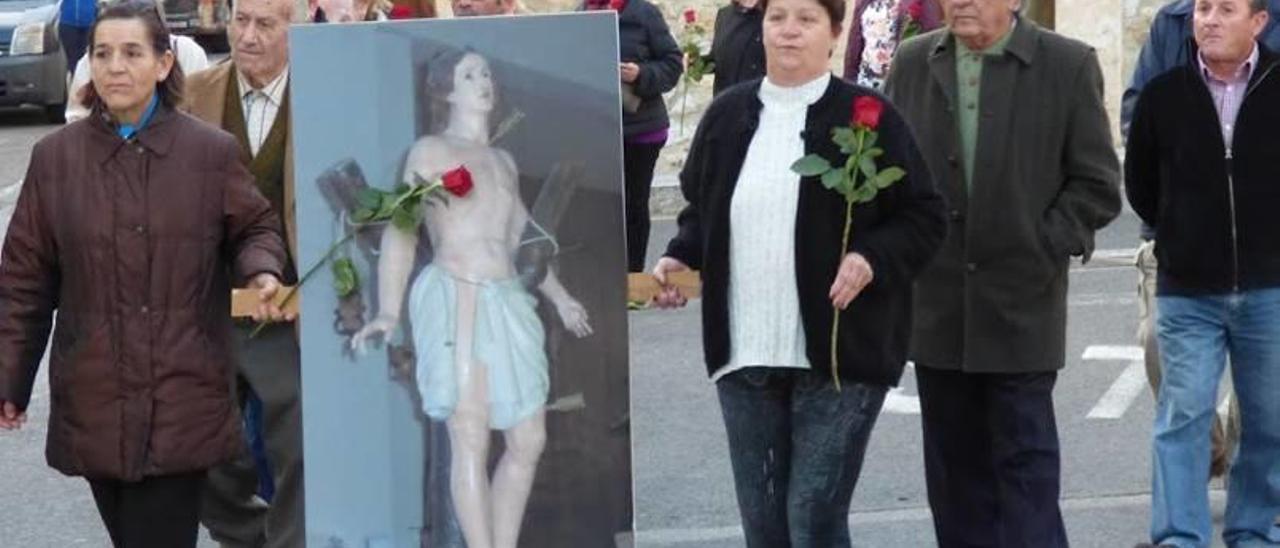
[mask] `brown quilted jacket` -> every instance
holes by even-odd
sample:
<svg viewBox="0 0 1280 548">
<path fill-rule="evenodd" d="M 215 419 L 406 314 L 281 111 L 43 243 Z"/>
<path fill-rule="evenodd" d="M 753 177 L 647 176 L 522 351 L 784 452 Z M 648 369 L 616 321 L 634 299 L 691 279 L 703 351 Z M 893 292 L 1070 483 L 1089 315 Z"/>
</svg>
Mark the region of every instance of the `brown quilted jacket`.
<svg viewBox="0 0 1280 548">
<path fill-rule="evenodd" d="M 233 361 L 229 341 L 229 277 L 244 280 L 261 272 L 280 276 L 286 255 L 278 220 L 242 162 L 238 144 L 227 132 L 162 106 L 148 126 L 129 142 L 118 137 L 99 111 L 46 137 L 36 144 L 0 259 L 0 398 L 26 408 L 56 310 L 57 318 L 49 362 L 51 409 L 46 456 L 51 467 L 69 475 L 126 480 L 205 469 L 235 454 L 242 443 L 238 415 L 229 393 Z"/>
</svg>

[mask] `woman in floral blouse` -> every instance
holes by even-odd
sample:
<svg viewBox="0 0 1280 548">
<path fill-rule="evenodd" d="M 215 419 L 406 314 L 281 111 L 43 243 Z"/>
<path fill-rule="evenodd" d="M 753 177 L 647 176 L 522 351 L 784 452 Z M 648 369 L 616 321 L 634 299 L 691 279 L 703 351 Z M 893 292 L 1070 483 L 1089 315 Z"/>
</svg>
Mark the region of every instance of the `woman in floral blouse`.
<svg viewBox="0 0 1280 548">
<path fill-rule="evenodd" d="M 943 25 L 941 8 L 937 0 L 856 0 L 852 21 L 849 31 L 845 60 L 844 78 L 848 80 L 873 89 L 881 88 L 898 45 L 903 39 L 938 28 Z"/>
</svg>

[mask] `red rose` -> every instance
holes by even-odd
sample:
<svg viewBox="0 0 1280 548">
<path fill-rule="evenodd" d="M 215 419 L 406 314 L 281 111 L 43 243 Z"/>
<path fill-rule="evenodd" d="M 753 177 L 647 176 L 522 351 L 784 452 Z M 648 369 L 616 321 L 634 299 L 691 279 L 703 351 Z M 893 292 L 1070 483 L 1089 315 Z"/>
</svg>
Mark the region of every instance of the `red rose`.
<svg viewBox="0 0 1280 548">
<path fill-rule="evenodd" d="M 855 99 L 853 107 L 852 124 L 873 131 L 877 130 L 885 104 L 876 98 L 871 96 L 861 96 Z"/>
<path fill-rule="evenodd" d="M 473 187 L 473 183 L 471 175 L 465 167 L 460 166 L 445 173 L 442 177 L 442 181 L 444 189 L 455 196 L 463 197 L 469 193 Z"/>
<path fill-rule="evenodd" d="M 697 15 L 696 11 L 692 8 L 687 8 L 683 13 L 683 17 L 686 24 L 692 24 L 696 23 Z"/>
<path fill-rule="evenodd" d="M 907 8 L 907 14 L 910 19 L 918 21 L 923 17 L 923 3 L 921 0 L 917 0 L 910 3 Z"/>
</svg>

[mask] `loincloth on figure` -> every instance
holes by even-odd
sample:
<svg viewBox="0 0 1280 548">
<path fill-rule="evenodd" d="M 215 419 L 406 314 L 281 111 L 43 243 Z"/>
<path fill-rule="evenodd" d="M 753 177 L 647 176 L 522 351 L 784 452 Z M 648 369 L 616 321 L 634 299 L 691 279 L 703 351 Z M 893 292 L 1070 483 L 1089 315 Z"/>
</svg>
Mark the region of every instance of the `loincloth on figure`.
<svg viewBox="0 0 1280 548">
<path fill-rule="evenodd" d="M 537 300 L 525 290 L 519 279 L 478 282 L 456 280 L 446 271 L 429 264 L 424 267 L 412 285 L 409 306 L 413 341 L 417 352 L 416 379 L 426 415 L 436 420 L 449 419 L 457 405 L 459 386 L 455 364 L 454 342 L 457 336 L 457 283 L 467 283 L 476 285 L 476 309 L 472 338 L 472 357 L 487 371 L 489 420 L 491 429 L 508 430 L 546 405 L 549 389 L 548 363 L 544 347 L 545 331 L 536 311 Z"/>
</svg>

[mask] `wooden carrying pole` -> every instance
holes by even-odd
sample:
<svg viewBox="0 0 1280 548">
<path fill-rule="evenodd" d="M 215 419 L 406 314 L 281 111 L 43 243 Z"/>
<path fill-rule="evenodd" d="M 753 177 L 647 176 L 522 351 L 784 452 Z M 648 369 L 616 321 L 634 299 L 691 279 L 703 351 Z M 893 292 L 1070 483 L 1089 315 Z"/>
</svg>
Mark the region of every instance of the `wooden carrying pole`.
<svg viewBox="0 0 1280 548">
<path fill-rule="evenodd" d="M 628 276 L 628 301 L 650 303 L 659 293 L 662 287 L 653 276 L 647 273 L 633 273 Z M 234 289 L 232 293 L 231 316 L 238 318 L 249 318 L 259 303 L 257 291 L 250 289 Z M 701 290 L 700 277 L 697 272 L 687 271 L 669 274 L 669 283 L 677 288 L 681 295 L 688 299 L 700 298 Z M 295 295 L 284 308 L 284 312 L 297 314 L 300 295 Z M 274 299 L 278 306 L 294 288 L 292 287 L 281 287 Z"/>
<path fill-rule="evenodd" d="M 258 291 L 251 289 L 232 289 L 232 296 L 231 317 L 236 318 L 246 318 L 250 317 L 260 302 Z M 297 314 L 301 294 L 292 297 L 282 310 L 287 314 Z M 274 301 L 278 306 L 295 289 L 291 286 L 282 286 L 275 295 Z"/>
</svg>

